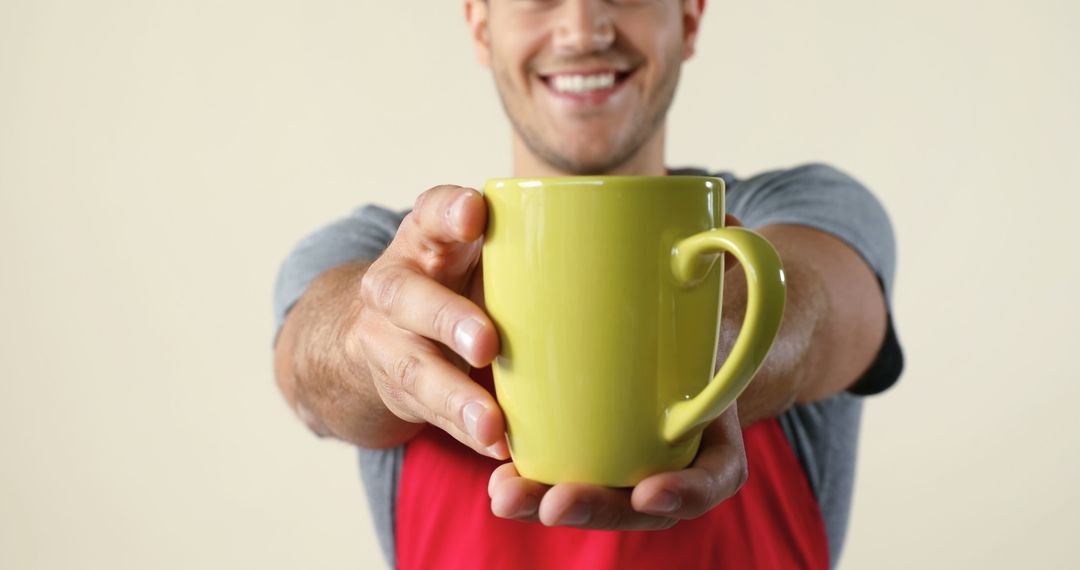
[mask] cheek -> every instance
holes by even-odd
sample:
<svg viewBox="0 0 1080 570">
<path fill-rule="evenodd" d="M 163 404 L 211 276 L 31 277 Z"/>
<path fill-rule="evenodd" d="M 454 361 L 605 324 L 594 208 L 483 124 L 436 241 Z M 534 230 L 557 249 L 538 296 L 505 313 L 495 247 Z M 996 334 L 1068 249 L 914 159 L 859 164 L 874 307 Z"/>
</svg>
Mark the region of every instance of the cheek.
<svg viewBox="0 0 1080 570">
<path fill-rule="evenodd" d="M 492 22 L 491 30 L 499 30 L 499 33 L 492 33 L 492 61 L 512 77 L 518 78 L 530 69 L 528 64 L 543 50 L 547 36 L 541 22 L 533 22 L 516 19 L 509 18 L 496 22 Z"/>
<path fill-rule="evenodd" d="M 677 54 L 680 59 L 683 52 L 683 37 L 681 21 L 673 16 L 666 14 L 657 14 L 654 20 L 638 19 L 625 23 L 623 27 L 624 36 L 635 49 L 646 56 L 654 66 L 665 66 L 672 58 L 672 54 Z"/>
</svg>

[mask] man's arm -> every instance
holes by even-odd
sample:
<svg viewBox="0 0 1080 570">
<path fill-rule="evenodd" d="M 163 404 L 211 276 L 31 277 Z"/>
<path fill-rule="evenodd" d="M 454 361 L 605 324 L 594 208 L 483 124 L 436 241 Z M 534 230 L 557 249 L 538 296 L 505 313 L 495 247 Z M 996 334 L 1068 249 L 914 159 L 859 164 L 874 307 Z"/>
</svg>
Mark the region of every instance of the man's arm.
<svg viewBox="0 0 1080 570">
<path fill-rule="evenodd" d="M 274 360 L 276 381 L 287 401 L 300 418 L 318 435 L 334 437 L 359 446 L 373 448 L 393 447 L 407 441 L 421 429 L 423 424 L 405 422 L 393 414 L 383 403 L 372 381 L 369 369 L 363 362 L 348 357 L 349 332 L 361 313 L 362 303 L 359 287 L 370 262 L 358 261 L 339 266 L 324 273 L 314 280 L 306 292 L 288 314 L 276 342 Z"/>
<path fill-rule="evenodd" d="M 317 279 L 286 319 L 276 351 L 277 377 L 285 396 L 316 431 L 370 447 L 389 447 L 408 440 L 424 421 L 434 423 L 477 451 L 505 458 L 505 443 L 490 448 L 502 430 L 501 415 L 491 396 L 456 369 L 436 342 L 453 349 L 473 365 L 486 365 L 497 350 L 497 340 L 485 314 L 462 295 L 479 252 L 477 240 L 484 228 L 485 212 L 475 191 L 443 186 L 423 195 L 385 253 L 370 266 L 357 263 L 334 270 Z M 846 379 L 844 369 L 864 369 L 858 354 L 872 360 L 873 350 L 818 351 L 819 344 L 847 343 L 844 331 L 858 342 L 873 326 L 855 326 L 836 315 L 844 310 L 862 319 L 867 311 L 855 302 L 868 290 L 847 280 L 862 270 L 873 283 L 873 274 L 850 248 L 827 234 L 799 226 L 768 226 L 761 232 L 774 242 L 786 264 L 789 286 L 789 306 L 776 348 L 741 403 L 753 408 L 742 417 L 744 425 L 754 418 L 778 413 L 795 401 L 817 398 L 850 385 L 859 372 Z M 699 456 L 687 470 L 653 475 L 630 492 L 586 486 L 562 485 L 550 488 L 519 478 L 510 463 L 498 468 L 491 479 L 492 509 L 500 516 L 590 528 L 665 528 L 678 519 L 698 517 L 735 492 L 746 478 L 746 465 L 735 407 L 707 427 Z M 744 304 L 745 291 L 740 268 L 727 273 L 724 328 L 729 334 L 737 330 Z M 574 505 L 591 505 L 584 520 L 567 520 Z M 479 329 L 462 337 L 463 324 L 480 323 Z M 469 408 L 477 405 L 483 410 L 470 418 Z M 788 378 L 792 370 L 800 372 L 797 379 Z M 820 374 L 805 369 L 823 366 Z"/>
<path fill-rule="evenodd" d="M 481 237 L 486 223 L 486 206 L 478 191 L 455 186 L 438 186 L 420 195 L 411 213 L 402 220 L 391 242 L 375 261 L 345 263 L 316 277 L 286 316 L 275 347 L 275 374 L 279 387 L 298 415 L 317 433 L 369 448 L 395 447 L 407 441 L 430 422 L 478 452 L 502 459 L 508 456 L 502 414 L 492 395 L 465 375 L 466 363 L 480 367 L 491 361 L 499 348 L 494 326 L 473 300 L 465 296 L 473 285 L 473 271 L 479 262 Z"/>
<path fill-rule="evenodd" d="M 783 224 L 755 229 L 776 247 L 784 264 L 788 297 L 783 323 L 773 347 L 754 380 L 738 400 L 740 421 L 744 427 L 765 418 L 778 416 L 793 404 L 823 399 L 849 388 L 872 364 L 882 344 L 886 329 L 886 305 L 881 287 L 871 268 L 850 246 L 829 234 L 806 226 Z M 746 292 L 745 277 L 739 268 L 725 274 L 721 356 L 726 355 L 735 341 L 745 312 Z"/>
<path fill-rule="evenodd" d="M 749 388 L 739 399 L 740 420 L 743 425 L 778 415 L 794 403 L 819 400 L 848 388 L 869 366 L 881 344 L 885 329 L 885 299 L 871 269 L 848 245 L 823 232 L 798 225 L 775 225 L 758 229 L 780 251 L 788 281 L 788 301 L 784 321 L 773 349 Z M 292 408 L 316 434 L 338 438 L 363 447 L 391 447 L 407 441 L 424 425 L 406 422 L 389 411 L 375 389 L 367 365 L 348 358 L 345 341 L 363 306 L 359 286 L 369 262 L 353 262 L 328 271 L 316 279 L 287 317 L 274 350 L 277 383 Z M 746 288 L 743 273 L 736 268 L 725 276 L 723 323 L 720 354 L 724 356 L 734 343 L 745 311 Z"/>
</svg>

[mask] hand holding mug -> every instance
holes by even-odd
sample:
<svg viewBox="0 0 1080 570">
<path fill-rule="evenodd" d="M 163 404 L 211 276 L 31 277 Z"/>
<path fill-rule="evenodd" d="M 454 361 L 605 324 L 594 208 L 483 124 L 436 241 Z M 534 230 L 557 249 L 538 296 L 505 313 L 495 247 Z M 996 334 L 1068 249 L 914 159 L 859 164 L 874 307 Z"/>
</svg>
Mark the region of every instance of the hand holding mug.
<svg viewBox="0 0 1080 570">
<path fill-rule="evenodd" d="M 493 325 L 479 304 L 482 294 L 477 273 L 487 212 L 483 198 L 476 190 L 455 186 L 437 186 L 420 195 L 412 212 L 406 216 L 388 249 L 369 267 L 362 280 L 363 308 L 357 322 L 358 334 L 352 336 L 369 365 L 374 383 L 384 404 L 397 416 L 409 422 L 434 424 L 474 450 L 500 459 L 507 457 L 502 413 L 494 398 L 465 374 L 466 365 L 485 366 L 494 358 L 500 344 Z"/>
</svg>

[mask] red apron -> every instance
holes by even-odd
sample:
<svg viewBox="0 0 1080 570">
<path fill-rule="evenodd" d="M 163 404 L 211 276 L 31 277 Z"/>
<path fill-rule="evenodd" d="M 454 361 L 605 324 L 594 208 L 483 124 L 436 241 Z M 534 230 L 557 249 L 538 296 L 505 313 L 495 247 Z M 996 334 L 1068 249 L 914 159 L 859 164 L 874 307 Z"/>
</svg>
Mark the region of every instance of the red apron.
<svg viewBox="0 0 1080 570">
<path fill-rule="evenodd" d="M 501 462 L 474 453 L 438 428 L 428 426 L 407 445 L 396 508 L 396 562 L 400 570 L 467 569 L 521 570 L 536 569 L 697 569 L 828 569 L 828 545 L 820 510 L 800 465 L 776 418 L 756 423 L 743 431 L 750 476 L 738 494 L 698 519 L 681 522 L 664 531 L 601 531 L 556 527 L 499 518 L 491 514 L 487 486 L 490 474 Z M 479 382 L 490 387 L 490 370 L 474 371 Z"/>
</svg>

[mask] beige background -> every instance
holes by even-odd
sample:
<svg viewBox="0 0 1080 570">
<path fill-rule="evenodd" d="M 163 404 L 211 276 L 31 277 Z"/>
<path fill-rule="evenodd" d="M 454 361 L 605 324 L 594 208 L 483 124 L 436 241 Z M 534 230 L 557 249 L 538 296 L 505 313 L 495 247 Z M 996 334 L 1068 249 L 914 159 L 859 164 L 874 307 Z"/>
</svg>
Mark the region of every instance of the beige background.
<svg viewBox="0 0 1080 570">
<path fill-rule="evenodd" d="M 287 411 L 270 380 L 271 286 L 279 261 L 299 236 L 364 202 L 403 206 L 436 182 L 475 184 L 509 171 L 508 131 L 488 76 L 472 62 L 459 1 L 413 3 L 316 0 L 98 0 L 0 0 L 0 568 L 355 568 L 381 565 L 350 448 L 312 438 Z M 895 219 L 901 254 L 894 310 L 909 362 L 900 386 L 867 406 L 851 532 L 842 568 L 1076 568 L 1078 496 L 1077 362 L 1077 168 L 1080 164 L 1080 5 L 1074 1 L 913 0 L 902 2 L 758 0 L 710 3 L 698 57 L 688 65 L 671 121 L 670 162 L 734 169 L 741 174 L 813 160 L 833 162 L 875 188 Z"/>
</svg>

